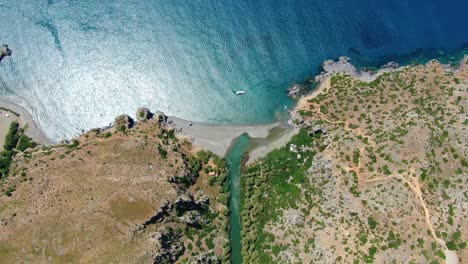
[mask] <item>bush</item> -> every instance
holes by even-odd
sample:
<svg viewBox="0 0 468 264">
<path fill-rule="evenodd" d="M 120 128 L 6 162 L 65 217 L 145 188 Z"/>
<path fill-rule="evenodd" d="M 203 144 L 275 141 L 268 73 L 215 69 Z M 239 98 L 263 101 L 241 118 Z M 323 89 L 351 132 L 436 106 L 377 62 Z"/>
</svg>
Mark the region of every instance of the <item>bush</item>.
<svg viewBox="0 0 468 264">
<path fill-rule="evenodd" d="M 73 139 L 72 144 L 67 147 L 71 148 L 75 148 L 80 144 L 79 140 L 75 139 Z"/>
<path fill-rule="evenodd" d="M 158 146 L 158 149 L 159 153 L 163 159 L 166 159 L 167 158 L 167 154 L 168 154 L 166 150 L 165 150 L 160 146 Z"/>
<path fill-rule="evenodd" d="M 27 136 L 23 134 L 19 137 L 19 141 L 17 146 L 16 149 L 22 152 L 23 152 L 28 148 L 35 148 L 37 145 L 37 143 L 32 140 L 32 139 Z"/>
<path fill-rule="evenodd" d="M 214 154 L 209 151 L 202 150 L 197 152 L 197 156 L 202 162 L 206 164 L 210 159 L 213 155 Z"/>
<path fill-rule="evenodd" d="M 371 229 L 375 229 L 376 228 L 377 224 L 376 220 L 371 217 L 368 217 L 368 223 Z"/>
<path fill-rule="evenodd" d="M 208 182 L 210 186 L 214 186 L 214 185 L 216 182 L 216 177 L 210 177 Z"/>
<path fill-rule="evenodd" d="M 13 150 L 16 146 L 18 142 L 19 138 L 19 124 L 16 122 L 12 122 L 10 126 L 9 131 L 5 139 L 4 150 L 8 151 Z"/>
</svg>

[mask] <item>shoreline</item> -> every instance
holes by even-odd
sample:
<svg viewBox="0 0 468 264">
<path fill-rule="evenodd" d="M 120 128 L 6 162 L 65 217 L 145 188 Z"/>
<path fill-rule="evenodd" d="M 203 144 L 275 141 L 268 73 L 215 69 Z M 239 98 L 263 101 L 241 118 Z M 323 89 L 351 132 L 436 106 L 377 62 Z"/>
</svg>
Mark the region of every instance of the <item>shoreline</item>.
<svg viewBox="0 0 468 264">
<path fill-rule="evenodd" d="M 17 104 L 11 102 L 0 97 L 0 129 L 2 132 L 0 135 L 1 139 L 0 140 L 1 144 L 0 149 L 3 149 L 3 144 L 4 138 L 11 122 L 14 121 L 18 122 L 22 128 L 25 128 L 25 134 L 30 137 L 36 142 L 43 145 L 49 146 L 54 144 L 54 142 L 48 138 L 28 110 Z M 6 112 L 13 114 L 8 117 L 6 115 Z"/>
<path fill-rule="evenodd" d="M 370 82 L 386 72 L 391 72 L 401 70 L 409 66 L 400 66 L 396 63 L 390 62 L 384 65 L 380 69 L 373 71 L 364 71 L 360 70 L 353 65 L 348 57 L 340 56 L 337 61 L 331 60 L 327 60 L 322 63 L 322 72 L 314 77 L 317 84 L 313 90 L 298 98 L 293 108 L 289 111 L 289 116 L 288 125 L 282 122 L 277 121 L 269 124 L 247 125 L 214 125 L 198 123 L 172 116 L 167 116 L 167 124 L 175 129 L 178 134 L 191 140 L 196 149 L 203 149 L 211 151 L 217 155 L 225 157 L 232 146 L 235 139 L 245 133 L 252 139 L 266 139 L 267 143 L 255 147 L 249 151 L 251 156 L 249 163 L 265 155 L 269 152 L 284 145 L 293 135 L 297 133 L 297 129 L 291 120 L 297 119 L 298 111 L 304 108 L 304 103 L 308 100 L 317 96 L 330 88 L 330 77 L 334 74 L 338 73 L 347 74 L 366 82 Z M 19 114 L 18 121 L 22 127 L 27 125 L 26 134 L 32 138 L 38 143 L 48 146 L 58 144 L 47 137 L 28 110 L 16 104 L 4 99 L 0 98 L 0 112 L 3 107 Z M 277 138 L 267 139 L 272 130 L 279 127 L 286 127 L 287 131 Z M 5 125 L 7 122 L 0 123 L 0 129 L 5 130 L 9 128 Z M 462 63 L 468 61 L 468 54 L 459 62 Z M 459 65 L 443 65 L 451 68 L 455 68 Z M 4 135 L 0 135 L 3 141 Z"/>
<path fill-rule="evenodd" d="M 249 125 L 217 126 L 219 125 L 209 125 L 193 122 L 176 117 L 168 116 L 167 119 L 167 123 L 175 129 L 178 134 L 187 137 L 192 141 L 193 145 L 202 149 L 208 150 L 220 156 L 225 157 L 228 153 L 228 152 L 236 138 L 237 138 L 243 134 L 248 134 L 249 137 L 254 138 L 266 138 L 272 129 L 283 125 L 283 123 L 277 122 L 269 124 Z"/>
<path fill-rule="evenodd" d="M 176 117 L 171 116 L 167 116 L 167 124 L 175 129 L 178 134 L 191 140 L 194 146 L 198 149 L 203 149 L 208 150 L 220 156 L 225 157 L 235 139 L 245 133 L 252 138 L 266 138 L 272 129 L 284 125 L 284 123 L 276 122 L 268 124 L 248 125 L 211 125 L 194 122 Z M 48 146 L 60 144 L 49 139 L 34 119 L 30 112 L 21 106 L 1 98 L 0 99 L 0 130 L 5 133 L 0 133 L 0 150 L 3 145 L 4 138 L 12 121 L 17 121 L 22 127 L 26 127 L 25 134 L 32 138 L 37 143 Z M 8 118 L 3 114 L 5 112 L 11 113 Z M 109 129 L 107 126 L 104 130 Z"/>
</svg>

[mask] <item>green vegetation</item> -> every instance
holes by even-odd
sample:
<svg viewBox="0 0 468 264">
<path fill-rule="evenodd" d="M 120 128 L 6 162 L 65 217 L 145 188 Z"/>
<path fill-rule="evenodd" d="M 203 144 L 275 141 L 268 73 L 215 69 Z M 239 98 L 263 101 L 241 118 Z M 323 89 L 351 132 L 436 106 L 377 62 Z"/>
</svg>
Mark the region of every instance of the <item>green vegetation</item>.
<svg viewBox="0 0 468 264">
<path fill-rule="evenodd" d="M 227 161 L 208 151 L 201 151 L 194 157 L 185 157 L 185 161 L 190 170 L 192 175 L 187 175 L 183 177 L 178 177 L 181 181 L 183 178 L 185 182 L 178 182 L 177 184 L 185 189 L 196 183 L 196 179 L 206 170 L 215 172 L 215 176 L 209 179 L 214 179 L 210 186 L 215 186 L 219 183 L 217 191 L 220 193 L 216 195 L 216 199 L 210 200 L 210 206 L 206 205 L 198 205 L 191 207 L 175 206 L 175 214 L 180 217 L 189 211 L 194 211 L 206 220 L 202 223 L 194 225 L 185 225 L 184 230 L 184 235 L 189 241 L 187 246 L 190 250 L 192 256 L 196 256 L 196 252 L 208 252 L 209 257 L 215 254 L 209 251 L 217 247 L 222 249 L 221 254 L 217 254 L 215 257 L 223 263 L 230 263 L 230 245 L 228 241 L 229 223 L 228 219 L 229 213 L 228 207 L 229 199 L 229 194 L 225 192 L 226 186 L 229 191 L 229 182 L 227 179 Z M 220 245 L 215 244 L 215 237 L 221 237 L 225 239 Z M 220 205 L 223 209 L 221 210 L 212 210 Z M 188 263 L 188 259 L 183 259 L 181 263 Z M 214 169 L 207 163 L 216 164 Z"/>
<path fill-rule="evenodd" d="M 243 255 L 247 263 L 281 263 L 293 253 L 297 262 L 319 262 L 326 259 L 331 263 L 373 263 L 385 256 L 390 264 L 401 260 L 391 255 L 411 250 L 407 263 L 441 263 L 445 257 L 442 247 L 437 244 L 430 250 L 431 234 L 414 214 L 415 208 L 421 209 L 421 203 L 414 194 L 420 188 L 423 201 L 428 210 L 438 216 L 432 218 L 436 235 L 445 241 L 450 250 L 459 250 L 467 246 L 460 229 L 461 208 L 453 206 L 467 197 L 464 186 L 468 161 L 464 154 L 464 131 L 468 122 L 464 116 L 466 95 L 462 89 L 458 89 L 455 84 L 466 84 L 466 80 L 447 72 L 443 73 L 439 64 L 429 64 L 382 74 L 372 81 L 367 82 L 342 74 L 336 74 L 330 77 L 331 89 L 326 82 L 322 93 L 309 98 L 293 123 L 308 128 L 320 124 L 329 130 L 326 146 L 314 145 L 323 138 L 309 138 L 309 152 L 325 150 L 324 154 L 333 164 L 333 173 L 318 171 L 308 163 L 313 159 L 309 153 L 291 152 L 288 147 L 293 143 L 302 151 L 296 137 L 285 147 L 272 152 L 259 161 L 245 169 L 241 182 L 242 193 Z M 306 224 L 291 225 L 289 217 L 294 217 L 299 212 L 306 216 Z M 324 238 L 320 248 L 316 245 L 318 236 L 323 236 L 322 229 L 329 238 Z M 333 185 L 324 183 L 321 175 L 325 175 Z M 327 199 L 321 199 L 321 193 L 328 193 Z M 315 160 L 321 165 L 322 161 L 318 155 Z M 448 206 L 449 212 L 442 210 Z"/>
<path fill-rule="evenodd" d="M 378 223 L 371 217 L 368 217 L 368 223 L 371 229 L 375 229 Z"/>
<path fill-rule="evenodd" d="M 12 122 L 9 129 L 8 133 L 6 136 L 5 140 L 4 147 L 3 147 L 5 151 L 12 151 L 16 146 L 18 142 L 19 138 L 19 124 L 16 122 Z"/>
<path fill-rule="evenodd" d="M 163 159 L 166 159 L 167 157 L 168 152 L 163 148 L 161 148 L 163 147 L 159 145 L 158 147 L 158 151 L 160 155 Z"/>
<path fill-rule="evenodd" d="M 353 155 L 353 162 L 356 167 L 359 163 L 360 157 L 360 151 L 361 150 L 358 149 L 354 150 Z"/>
<path fill-rule="evenodd" d="M 23 152 L 27 149 L 36 147 L 38 145 L 34 141 L 25 135 L 23 129 L 19 129 L 19 124 L 16 122 L 12 122 L 9 129 L 8 133 L 5 138 L 4 150 L 0 154 L 0 179 L 6 177 L 9 173 L 12 160 L 18 151 Z M 14 189 L 14 188 L 9 188 L 5 193 L 10 196 Z"/>
<path fill-rule="evenodd" d="M 24 134 L 22 134 L 19 139 L 18 145 L 17 145 L 16 149 L 19 151 L 24 152 L 26 149 L 31 148 L 35 148 L 37 145 L 37 143 L 35 142 L 30 138 Z"/>
<path fill-rule="evenodd" d="M 307 130 L 301 130 L 286 146 L 271 152 L 259 162 L 245 169 L 241 178 L 241 209 L 242 232 L 243 238 L 242 252 L 245 263 L 252 263 L 256 262 L 265 263 L 271 263 L 272 259 L 270 252 L 270 244 L 273 240 L 272 236 L 263 230 L 263 229 L 268 222 L 277 220 L 282 214 L 282 209 L 293 208 L 297 208 L 298 201 L 301 197 L 301 189 L 299 186 L 310 186 L 306 170 L 310 167 L 315 152 L 309 150 L 301 153 L 301 158 L 297 159 L 295 153 L 291 153 L 290 148 L 291 144 L 298 146 L 312 147 L 314 139 L 308 136 Z M 304 159 L 308 160 L 304 163 Z"/>
</svg>

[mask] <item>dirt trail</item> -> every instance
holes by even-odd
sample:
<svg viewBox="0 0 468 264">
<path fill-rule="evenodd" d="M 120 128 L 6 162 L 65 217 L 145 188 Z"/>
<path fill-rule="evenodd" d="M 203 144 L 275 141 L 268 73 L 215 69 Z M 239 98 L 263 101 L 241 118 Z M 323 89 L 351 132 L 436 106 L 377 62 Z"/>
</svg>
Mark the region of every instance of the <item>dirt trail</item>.
<svg viewBox="0 0 468 264">
<path fill-rule="evenodd" d="M 397 177 L 403 180 L 410 188 L 419 201 L 420 206 L 423 208 L 425 217 L 426 224 L 434 240 L 441 245 L 445 252 L 446 258 L 446 264 L 458 264 L 458 257 L 455 251 L 450 251 L 447 247 L 445 241 L 438 237 L 434 227 L 430 219 L 431 217 L 431 213 L 424 200 L 420 184 L 417 177 L 413 177 L 415 171 L 412 167 L 408 173 L 408 177 L 405 177 L 399 174 L 393 174 L 388 176 L 376 178 L 368 179 L 362 176 L 360 170 L 362 166 L 360 158 L 358 164 L 354 166 L 346 168 L 348 171 L 352 171 L 356 173 L 360 181 L 367 183 L 386 180 Z M 320 112 L 320 107 L 314 103 L 310 103 L 314 106 L 312 110 L 320 116 L 321 120 L 331 124 L 335 124 L 344 123 L 341 121 L 331 121 L 328 116 Z M 344 130 L 350 132 L 357 134 L 365 138 L 365 134 L 360 127 L 354 130 L 348 127 L 348 121 L 345 121 Z M 368 137 L 369 146 L 375 147 L 376 143 L 372 139 Z M 362 157 L 366 146 L 359 148 L 361 158 Z M 330 144 L 327 148 L 331 146 Z"/>
</svg>

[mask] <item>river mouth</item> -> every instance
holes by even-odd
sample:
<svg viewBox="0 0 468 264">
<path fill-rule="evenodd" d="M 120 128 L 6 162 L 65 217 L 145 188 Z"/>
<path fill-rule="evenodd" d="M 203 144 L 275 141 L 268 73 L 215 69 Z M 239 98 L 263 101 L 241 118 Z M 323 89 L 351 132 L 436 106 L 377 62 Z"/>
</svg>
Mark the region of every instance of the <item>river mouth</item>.
<svg viewBox="0 0 468 264">
<path fill-rule="evenodd" d="M 241 235 L 240 212 L 240 208 L 239 204 L 240 198 L 240 181 L 242 161 L 245 153 L 247 152 L 251 140 L 247 134 L 243 134 L 234 140 L 226 158 L 229 165 L 230 203 L 229 202 L 230 218 L 230 231 L 231 253 L 231 263 L 236 264 L 242 263 L 242 256 L 241 252 L 242 246 L 241 242 L 242 238 Z"/>
</svg>

